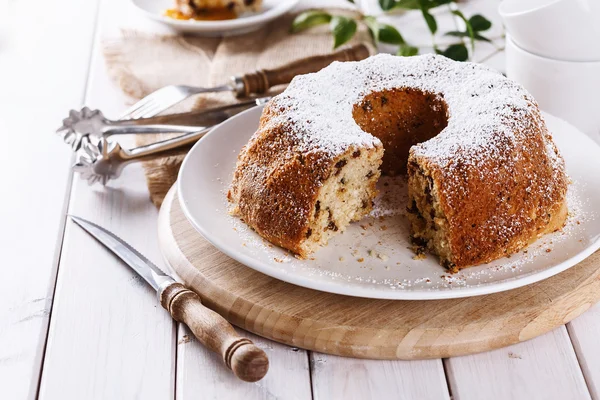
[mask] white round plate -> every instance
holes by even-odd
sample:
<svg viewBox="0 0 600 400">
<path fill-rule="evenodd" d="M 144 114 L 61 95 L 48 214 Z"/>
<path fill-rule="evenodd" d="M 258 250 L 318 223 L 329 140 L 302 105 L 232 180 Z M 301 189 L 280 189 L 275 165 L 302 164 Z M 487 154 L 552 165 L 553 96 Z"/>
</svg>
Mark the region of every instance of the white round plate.
<svg viewBox="0 0 600 400">
<path fill-rule="evenodd" d="M 186 157 L 180 170 L 177 187 L 181 205 L 188 220 L 203 236 L 221 251 L 236 260 L 262 273 L 293 284 L 323 291 L 353 296 L 376 298 L 416 300 L 454 298 L 487 294 L 517 288 L 555 275 L 583 260 L 600 247 L 600 184 L 600 147 L 588 137 L 567 123 L 545 113 L 546 121 L 565 160 L 572 183 L 569 187 L 568 202 L 570 213 L 566 226 L 560 231 L 543 237 L 522 252 L 484 265 L 467 268 L 451 275 L 429 254 L 425 260 L 414 260 L 412 251 L 408 248 L 409 226 L 405 216 L 406 186 L 402 178 L 382 178 L 378 186 L 381 192 L 372 215 L 357 223 L 352 223 L 344 233 L 336 236 L 327 245 L 316 252 L 311 259 L 301 260 L 264 240 L 237 218 L 228 215 L 226 194 L 231 181 L 238 153 L 255 131 L 263 108 L 256 107 L 232 118 L 214 129 L 197 143 Z"/>
<path fill-rule="evenodd" d="M 299 0 L 263 0 L 262 11 L 254 13 L 244 13 L 240 15 L 236 19 L 219 21 L 177 20 L 164 15 L 165 10 L 173 8 L 175 4 L 175 0 L 131 0 L 135 8 L 145 16 L 169 26 L 176 31 L 182 33 L 192 33 L 205 36 L 230 36 L 244 34 L 259 29 L 267 23 L 279 17 L 287 12 L 295 6 Z"/>
</svg>

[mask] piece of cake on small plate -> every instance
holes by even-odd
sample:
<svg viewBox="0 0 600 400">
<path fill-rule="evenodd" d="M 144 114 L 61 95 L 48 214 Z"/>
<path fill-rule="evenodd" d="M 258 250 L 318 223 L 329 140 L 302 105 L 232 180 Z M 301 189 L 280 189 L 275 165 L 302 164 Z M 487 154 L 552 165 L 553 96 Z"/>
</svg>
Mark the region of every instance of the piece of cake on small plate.
<svg viewBox="0 0 600 400">
<path fill-rule="evenodd" d="M 236 19 L 238 15 L 245 12 L 254 12 L 259 11 L 262 5 L 262 0 L 176 0 L 175 8 L 167 10 L 165 14 L 170 17 L 178 19 L 215 20 Z"/>
</svg>

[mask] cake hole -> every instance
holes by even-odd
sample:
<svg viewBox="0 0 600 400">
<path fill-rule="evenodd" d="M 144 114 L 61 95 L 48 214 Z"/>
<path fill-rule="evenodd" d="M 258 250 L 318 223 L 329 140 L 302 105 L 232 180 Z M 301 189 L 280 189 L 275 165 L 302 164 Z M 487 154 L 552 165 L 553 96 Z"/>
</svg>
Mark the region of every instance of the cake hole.
<svg viewBox="0 0 600 400">
<path fill-rule="evenodd" d="M 439 94 L 426 93 L 415 89 L 393 89 L 372 93 L 364 97 L 362 101 L 355 105 L 353 112 L 353 118 L 360 128 L 382 140 L 385 151 L 381 169 L 383 174 L 394 175 L 405 174 L 409 150 L 413 145 L 430 139 L 437 135 L 447 126 L 448 118 L 446 103 Z"/>
</svg>

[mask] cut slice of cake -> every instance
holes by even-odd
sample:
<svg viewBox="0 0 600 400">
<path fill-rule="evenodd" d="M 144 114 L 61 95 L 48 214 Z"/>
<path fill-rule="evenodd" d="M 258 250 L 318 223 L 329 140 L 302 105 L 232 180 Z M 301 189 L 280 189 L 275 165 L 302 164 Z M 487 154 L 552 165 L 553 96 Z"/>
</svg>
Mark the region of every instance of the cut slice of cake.
<svg viewBox="0 0 600 400">
<path fill-rule="evenodd" d="M 256 158 L 256 152 L 263 152 L 251 142 L 239 156 L 233 184 L 227 196 L 231 204 L 230 213 L 241 217 L 262 236 L 271 242 L 288 249 L 302 257 L 306 257 L 328 242 L 331 237 L 345 230 L 350 222 L 357 221 L 369 214 L 372 209 L 372 202 L 377 193 L 376 184 L 380 174 L 379 170 L 383 153 L 383 146 L 353 146 L 333 160 L 323 153 L 299 154 L 291 160 L 272 162 L 271 158 L 277 158 L 277 152 L 268 157 Z M 252 193 L 248 189 L 254 179 L 260 176 L 267 178 L 260 185 L 265 188 L 259 192 Z M 280 218 L 281 210 L 289 210 L 286 218 Z M 315 176 L 321 181 L 316 186 L 313 180 Z M 253 201 L 246 201 L 250 195 Z M 279 179 L 285 175 L 288 179 Z"/>
</svg>

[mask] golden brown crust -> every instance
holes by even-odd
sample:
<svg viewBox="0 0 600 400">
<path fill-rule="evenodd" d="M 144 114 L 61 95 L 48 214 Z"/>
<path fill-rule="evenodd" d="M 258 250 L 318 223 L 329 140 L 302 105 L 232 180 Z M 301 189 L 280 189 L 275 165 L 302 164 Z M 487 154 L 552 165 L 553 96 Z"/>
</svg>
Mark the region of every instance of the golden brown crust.
<svg viewBox="0 0 600 400">
<path fill-rule="evenodd" d="M 409 155 L 409 174 L 419 168 L 432 178 L 434 184 L 438 187 L 439 199 L 449 226 L 449 239 L 452 256 L 451 262 L 458 268 L 485 263 L 517 252 L 544 234 L 561 228 L 566 218 L 566 207 L 567 177 L 562 168 L 562 160 L 538 111 L 520 118 L 528 119 L 527 128 L 515 133 L 515 140 L 505 143 L 501 150 L 511 153 L 511 164 L 505 165 L 505 158 L 489 156 L 476 165 L 460 162 L 443 166 L 429 160 L 423 156 Z"/>
<path fill-rule="evenodd" d="M 450 250 L 444 261 L 449 268 L 460 268 L 487 262 L 518 251 L 542 235 L 560 228 L 565 221 L 567 181 L 563 161 L 554 145 L 534 99 L 519 86 L 490 70 L 471 64 L 455 64 L 435 56 L 428 56 L 416 61 L 400 61 L 380 56 L 375 60 L 344 64 L 357 66 L 354 78 L 346 78 L 349 84 L 360 78 L 364 87 L 378 87 L 369 80 L 385 62 L 418 65 L 421 76 L 405 70 L 398 80 L 398 87 L 393 86 L 394 80 L 387 78 L 381 90 L 370 89 L 343 101 L 343 87 L 329 87 L 319 92 L 320 74 L 335 79 L 331 72 L 348 68 L 338 65 L 293 82 L 288 90 L 268 103 L 261 117 L 259 129 L 240 154 L 229 196 L 233 213 L 240 216 L 265 239 L 303 256 L 307 255 L 302 246 L 321 186 L 334 173 L 335 165 L 354 150 L 385 147 L 382 171 L 389 174 L 401 173 L 408 163 L 408 176 L 419 172 L 430 179 L 445 227 L 445 234 Z M 441 77 L 436 77 L 439 92 L 429 92 L 431 71 L 444 71 L 449 76 L 475 81 L 457 90 Z M 346 120 L 343 111 L 333 115 L 333 106 L 349 109 L 355 126 Z M 332 133 L 337 125 L 342 132 L 331 138 Z M 314 92 L 314 98 L 302 97 Z M 461 124 L 465 125 L 465 133 L 461 134 Z"/>
<path fill-rule="evenodd" d="M 301 244 L 306 239 L 309 226 L 310 217 L 314 210 L 319 190 L 325 180 L 336 172 L 336 164 L 347 153 L 352 154 L 359 147 L 350 147 L 335 158 L 326 151 L 297 152 L 297 137 L 286 134 L 294 127 L 271 123 L 271 116 L 281 110 L 274 109 L 274 103 L 270 102 L 266 105 L 260 120 L 258 131 L 239 155 L 233 182 L 227 197 L 235 206 L 230 212 L 243 218 L 245 222 L 264 238 L 303 257 L 307 256 Z M 373 187 L 369 189 L 375 197 L 376 191 Z M 369 202 L 366 212 L 372 208 Z"/>
</svg>

